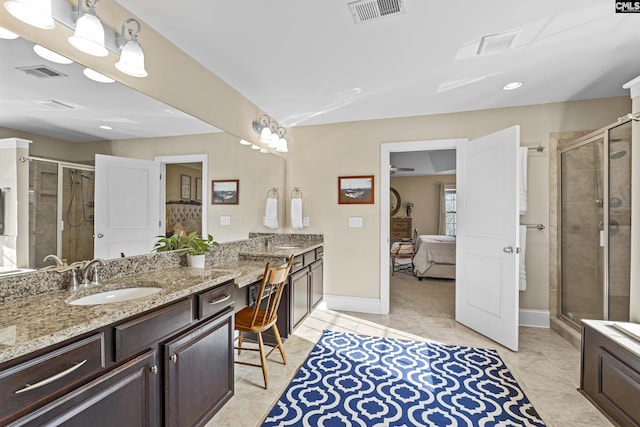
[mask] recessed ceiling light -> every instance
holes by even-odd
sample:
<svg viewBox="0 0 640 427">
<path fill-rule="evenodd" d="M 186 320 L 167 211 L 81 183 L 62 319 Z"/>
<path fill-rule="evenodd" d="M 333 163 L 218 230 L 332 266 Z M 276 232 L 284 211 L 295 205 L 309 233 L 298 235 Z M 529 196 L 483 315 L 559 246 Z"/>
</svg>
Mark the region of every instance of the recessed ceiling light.
<svg viewBox="0 0 640 427">
<path fill-rule="evenodd" d="M 523 86 L 523 84 L 522 82 L 514 81 L 503 86 L 502 89 L 506 91 L 514 90 L 519 88 Z"/>
<path fill-rule="evenodd" d="M 99 128 L 102 129 L 107 130 L 111 130 L 114 129 L 110 126 L 106 125 L 100 125 Z"/>
<path fill-rule="evenodd" d="M 65 57 L 40 45 L 37 44 L 33 46 L 34 52 L 39 56 L 44 59 L 57 63 L 62 64 L 70 64 L 74 62 L 70 59 Z"/>
<path fill-rule="evenodd" d="M 114 80 L 94 70 L 89 68 L 85 68 L 83 71 L 84 75 L 88 78 L 97 82 L 104 83 L 112 83 L 116 80 Z"/>
<path fill-rule="evenodd" d="M 5 28 L 0 26 L 0 39 L 4 39 L 11 40 L 16 39 L 20 36 L 19 35 Z"/>
</svg>

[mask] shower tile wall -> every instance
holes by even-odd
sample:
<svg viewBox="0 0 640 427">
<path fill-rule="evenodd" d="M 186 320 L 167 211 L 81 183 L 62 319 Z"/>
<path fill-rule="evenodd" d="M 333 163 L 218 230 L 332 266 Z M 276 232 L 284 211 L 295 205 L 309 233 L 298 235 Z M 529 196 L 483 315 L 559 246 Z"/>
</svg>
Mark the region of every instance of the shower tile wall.
<svg viewBox="0 0 640 427">
<path fill-rule="evenodd" d="M 64 168 L 63 179 L 63 221 L 65 225 L 62 234 L 62 258 L 72 262 L 93 259 L 93 225 L 94 177 L 93 172 L 80 170 L 74 171 L 74 179 L 71 178 L 71 169 Z"/>
<path fill-rule="evenodd" d="M 599 240 L 599 225 L 602 220 L 602 209 L 597 201 L 602 199 L 602 170 L 597 166 L 601 163 L 602 141 L 597 141 L 580 147 L 562 154 L 561 161 L 562 204 L 561 209 L 562 230 L 561 234 L 562 244 L 561 249 L 562 312 L 575 320 L 583 318 L 603 318 L 602 256 Z"/>
</svg>

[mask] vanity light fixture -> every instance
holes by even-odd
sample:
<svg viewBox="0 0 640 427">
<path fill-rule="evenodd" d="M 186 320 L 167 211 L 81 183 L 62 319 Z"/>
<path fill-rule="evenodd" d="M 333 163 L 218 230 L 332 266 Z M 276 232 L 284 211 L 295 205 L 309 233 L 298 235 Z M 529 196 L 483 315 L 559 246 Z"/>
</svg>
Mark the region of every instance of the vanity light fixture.
<svg viewBox="0 0 640 427">
<path fill-rule="evenodd" d="M 272 121 L 269 126 L 270 128 L 271 134 L 269 139 L 267 143 L 268 147 L 272 148 L 276 148 L 278 145 L 280 137 L 279 138 L 278 132 L 280 128 L 277 123 L 278 122 Z"/>
<path fill-rule="evenodd" d="M 278 131 L 278 142 L 276 146 L 276 151 L 281 152 L 288 152 L 287 142 L 285 138 L 286 130 L 283 128 L 279 128 Z"/>
<path fill-rule="evenodd" d="M 146 77 L 148 74 L 145 69 L 144 58 L 144 53 L 137 39 L 141 29 L 140 22 L 133 18 L 129 18 L 124 22 L 118 39 L 122 44 L 122 48 L 119 61 L 114 65 L 117 69 L 126 74 L 135 77 Z M 133 27 L 135 25 L 135 32 Z"/>
<path fill-rule="evenodd" d="M 506 91 L 514 90 L 519 88 L 523 86 L 523 83 L 518 81 L 514 81 L 503 86 L 502 89 Z"/>
<path fill-rule="evenodd" d="M 16 39 L 20 36 L 19 35 L 5 28 L 0 26 L 0 39 L 12 40 Z"/>
<path fill-rule="evenodd" d="M 260 135 L 259 141 L 263 143 L 268 143 L 271 137 L 271 130 L 269 127 L 271 120 L 268 115 L 261 115 L 258 119 L 251 124 L 255 132 Z"/>
<path fill-rule="evenodd" d="M 73 36 L 69 37 L 69 41 L 74 47 L 83 52 L 93 56 L 104 57 L 108 55 L 108 51 L 105 46 L 105 31 L 101 21 L 96 14 L 96 7 L 100 0 L 85 0 L 78 3 L 78 17 Z M 86 13 L 82 13 L 82 4 L 85 3 L 88 9 Z"/>
<path fill-rule="evenodd" d="M 37 44 L 33 46 L 34 52 L 39 56 L 44 59 L 55 63 L 62 64 L 70 64 L 74 62 L 70 59 L 65 57 L 40 45 Z"/>
<path fill-rule="evenodd" d="M 52 4 L 51 0 L 6 0 L 3 5 L 7 11 L 16 18 L 25 23 L 38 28 L 45 29 L 53 29 L 55 25 L 52 13 Z"/>
<path fill-rule="evenodd" d="M 108 77 L 90 68 L 86 68 L 83 70 L 83 74 L 88 78 L 94 81 L 101 83 L 113 83 L 115 80 Z"/>
</svg>

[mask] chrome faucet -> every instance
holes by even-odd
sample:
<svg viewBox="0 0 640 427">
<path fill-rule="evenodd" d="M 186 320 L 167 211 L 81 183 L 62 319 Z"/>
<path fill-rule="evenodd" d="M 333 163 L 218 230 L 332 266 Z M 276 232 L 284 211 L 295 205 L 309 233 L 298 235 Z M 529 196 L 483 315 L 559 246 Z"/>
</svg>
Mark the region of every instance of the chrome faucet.
<svg viewBox="0 0 640 427">
<path fill-rule="evenodd" d="M 96 258 L 92 260 L 84 263 L 84 265 L 79 268 L 82 279 L 81 285 L 84 286 L 91 284 L 95 285 L 100 283 L 98 273 L 98 264 L 103 267 L 105 264 L 104 260 L 100 258 Z M 91 273 L 91 281 L 89 281 L 89 276 Z"/>
<path fill-rule="evenodd" d="M 54 261 L 56 266 L 63 266 L 67 265 L 66 260 L 62 260 L 57 256 L 53 254 L 49 254 L 51 255 L 47 255 L 44 259 L 43 262 L 47 262 L 48 260 L 52 260 Z"/>
</svg>

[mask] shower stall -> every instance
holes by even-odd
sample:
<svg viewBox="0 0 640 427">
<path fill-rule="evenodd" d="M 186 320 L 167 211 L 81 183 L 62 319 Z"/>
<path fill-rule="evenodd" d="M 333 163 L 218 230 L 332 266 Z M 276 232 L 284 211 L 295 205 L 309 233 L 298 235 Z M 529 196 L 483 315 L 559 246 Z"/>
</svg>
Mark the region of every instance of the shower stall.
<svg viewBox="0 0 640 427">
<path fill-rule="evenodd" d="M 559 211 L 558 215 L 559 235 L 559 317 L 576 324 L 585 319 L 629 321 L 631 218 L 631 121 L 614 124 L 570 143 L 559 149 Z"/>
<path fill-rule="evenodd" d="M 29 248 L 30 268 L 40 268 L 44 266 L 43 258 L 49 254 L 54 254 L 70 263 L 93 258 L 94 178 L 94 166 L 55 161 L 45 159 L 31 158 L 29 170 Z"/>
</svg>

